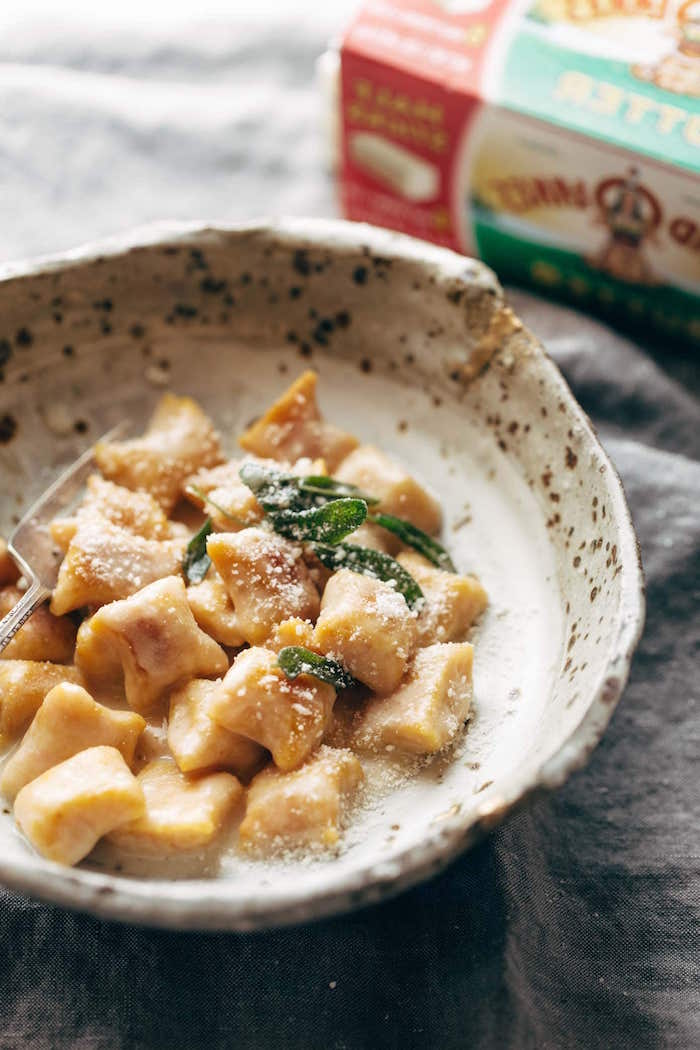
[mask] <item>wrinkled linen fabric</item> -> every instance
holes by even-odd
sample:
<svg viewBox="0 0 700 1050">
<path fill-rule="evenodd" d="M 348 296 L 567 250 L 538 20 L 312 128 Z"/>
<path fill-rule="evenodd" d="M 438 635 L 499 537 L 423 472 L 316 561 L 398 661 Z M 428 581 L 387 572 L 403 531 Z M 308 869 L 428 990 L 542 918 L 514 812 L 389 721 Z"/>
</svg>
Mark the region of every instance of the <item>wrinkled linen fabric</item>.
<svg viewBox="0 0 700 1050">
<path fill-rule="evenodd" d="M 533 802 L 433 881 L 378 906 L 308 926 L 247 936 L 153 931 L 104 922 L 0 890 L 0 1050 L 247 1048 L 354 1050 L 471 1048 L 475 1050 L 640 1050 L 660 1047 L 687 1050 L 700 1045 L 700 961 L 699 728 L 700 413 L 696 362 L 642 350 L 596 323 L 522 292 L 512 291 L 515 308 L 542 338 L 593 421 L 622 476 L 639 534 L 647 580 L 648 622 L 625 695 L 589 765 L 556 793 Z M 333 215 L 334 191 L 324 169 L 313 65 L 336 16 L 326 10 L 282 23 L 270 17 L 215 25 L 72 25 L 17 20 L 0 41 L 0 179 L 3 222 L 0 262 L 53 251 L 153 219 L 202 217 L 229 220 L 269 213 Z"/>
</svg>

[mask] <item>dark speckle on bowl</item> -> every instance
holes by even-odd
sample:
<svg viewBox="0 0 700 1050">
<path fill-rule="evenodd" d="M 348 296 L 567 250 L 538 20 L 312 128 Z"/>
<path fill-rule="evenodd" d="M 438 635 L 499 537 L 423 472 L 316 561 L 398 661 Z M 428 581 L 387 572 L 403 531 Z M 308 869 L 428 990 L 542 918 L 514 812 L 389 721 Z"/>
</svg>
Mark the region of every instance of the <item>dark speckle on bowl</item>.
<svg viewBox="0 0 700 1050">
<path fill-rule="evenodd" d="M 311 272 L 311 264 L 309 258 L 309 252 L 305 249 L 297 249 L 292 256 L 292 265 L 294 270 L 302 276 L 308 276 Z"/>
<path fill-rule="evenodd" d="M 227 282 L 223 279 L 217 279 L 210 275 L 206 275 L 200 282 L 200 289 L 207 294 L 219 294 L 225 291 L 227 287 Z"/>
<path fill-rule="evenodd" d="M 15 417 L 8 413 L 4 413 L 0 418 L 0 444 L 8 444 L 14 436 L 17 430 L 17 423 Z"/>
<path fill-rule="evenodd" d="M 191 272 L 197 270 L 208 270 L 208 264 L 203 250 L 195 247 L 190 249 L 189 257 L 190 256 L 187 268 L 188 272 Z"/>
</svg>

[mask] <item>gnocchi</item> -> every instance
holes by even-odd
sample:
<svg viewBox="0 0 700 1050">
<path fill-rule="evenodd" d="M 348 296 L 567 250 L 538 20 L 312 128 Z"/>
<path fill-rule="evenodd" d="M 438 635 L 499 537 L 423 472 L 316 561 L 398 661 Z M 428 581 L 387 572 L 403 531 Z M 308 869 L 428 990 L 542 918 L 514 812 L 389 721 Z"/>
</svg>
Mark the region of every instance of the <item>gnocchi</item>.
<svg viewBox="0 0 700 1050">
<path fill-rule="evenodd" d="M 285 851 L 338 849 L 378 755 L 432 756 L 457 742 L 472 710 L 473 627 L 487 610 L 488 596 L 476 577 L 458 572 L 438 539 L 444 516 L 436 496 L 391 457 L 324 419 L 317 401 L 317 374 L 307 370 L 238 439 L 245 455 L 227 459 L 215 426 L 192 398 L 164 395 L 141 438 L 97 443 L 96 466 L 77 509 L 51 523 L 51 536 L 63 555 L 51 601 L 22 628 L 0 658 L 0 740 L 9 750 L 0 773 L 0 786 L 27 841 L 44 857 L 67 866 L 83 861 L 102 838 L 119 853 L 171 860 L 181 854 L 211 858 L 210 850 L 239 849 L 255 860 Z M 22 581 L 6 546 L 0 542 L 0 615 L 20 600 Z"/>
</svg>

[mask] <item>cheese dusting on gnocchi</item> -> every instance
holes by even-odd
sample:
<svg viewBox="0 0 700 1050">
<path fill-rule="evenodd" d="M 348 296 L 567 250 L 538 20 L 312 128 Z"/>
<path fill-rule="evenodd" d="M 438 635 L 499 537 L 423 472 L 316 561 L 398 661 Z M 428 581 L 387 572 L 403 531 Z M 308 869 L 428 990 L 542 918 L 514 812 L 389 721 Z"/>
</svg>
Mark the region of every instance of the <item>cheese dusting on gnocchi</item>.
<svg viewBox="0 0 700 1050">
<path fill-rule="evenodd" d="M 236 849 L 254 859 L 284 853 L 336 851 L 372 775 L 373 756 L 433 756 L 457 742 L 471 711 L 473 652 L 468 633 L 487 607 L 487 595 L 475 576 L 459 574 L 439 540 L 443 512 L 437 499 L 388 455 L 325 420 L 317 404 L 317 374 L 307 370 L 239 438 L 242 454 L 227 460 L 215 427 L 195 400 L 168 393 L 162 397 L 143 436 L 127 441 L 102 441 L 95 448 L 97 468 L 73 514 L 53 521 L 50 532 L 63 557 L 52 599 L 20 631 L 0 657 L 0 742 L 7 750 L 0 785 L 22 833 L 39 854 L 63 865 L 78 864 L 103 839 L 119 852 L 145 857 L 192 856 L 236 835 Z M 0 612 L 5 613 L 20 599 L 22 585 L 2 543 L 4 561 L 0 581 Z"/>
</svg>

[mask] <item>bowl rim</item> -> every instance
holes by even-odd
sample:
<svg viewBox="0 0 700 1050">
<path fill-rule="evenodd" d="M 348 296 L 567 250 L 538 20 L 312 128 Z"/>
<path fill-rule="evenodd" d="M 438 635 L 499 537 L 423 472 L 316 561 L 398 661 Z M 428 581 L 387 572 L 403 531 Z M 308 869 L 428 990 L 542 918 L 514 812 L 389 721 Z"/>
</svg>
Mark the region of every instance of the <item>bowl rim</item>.
<svg viewBox="0 0 700 1050">
<path fill-rule="evenodd" d="M 65 867 L 36 857 L 0 859 L 0 880 L 15 890 L 105 918 L 157 927 L 245 932 L 318 919 L 388 898 L 438 872 L 509 814 L 535 796 L 560 786 L 570 775 L 584 765 L 603 734 L 628 680 L 633 652 L 643 631 L 645 612 L 644 580 L 639 546 L 620 476 L 603 448 L 594 427 L 543 346 L 533 340 L 552 390 L 566 403 L 606 471 L 609 495 L 620 532 L 621 593 L 617 613 L 617 630 L 586 712 L 558 748 L 533 772 L 508 777 L 499 788 L 499 798 L 483 802 L 478 809 L 451 817 L 419 843 L 405 848 L 388 862 L 368 862 L 317 892 L 298 891 L 294 884 L 282 891 L 262 890 L 237 902 L 226 895 L 226 879 L 152 880 Z M 288 243 L 295 240 L 327 249 L 368 246 L 383 257 L 432 265 L 454 280 L 465 284 L 477 274 L 492 280 L 489 268 L 452 251 L 389 230 L 335 219 L 269 219 L 252 222 L 212 224 L 198 221 L 162 221 L 141 226 L 55 254 L 0 265 L 0 283 L 37 276 L 164 243 L 189 242 L 220 236 L 266 234 Z"/>
</svg>

